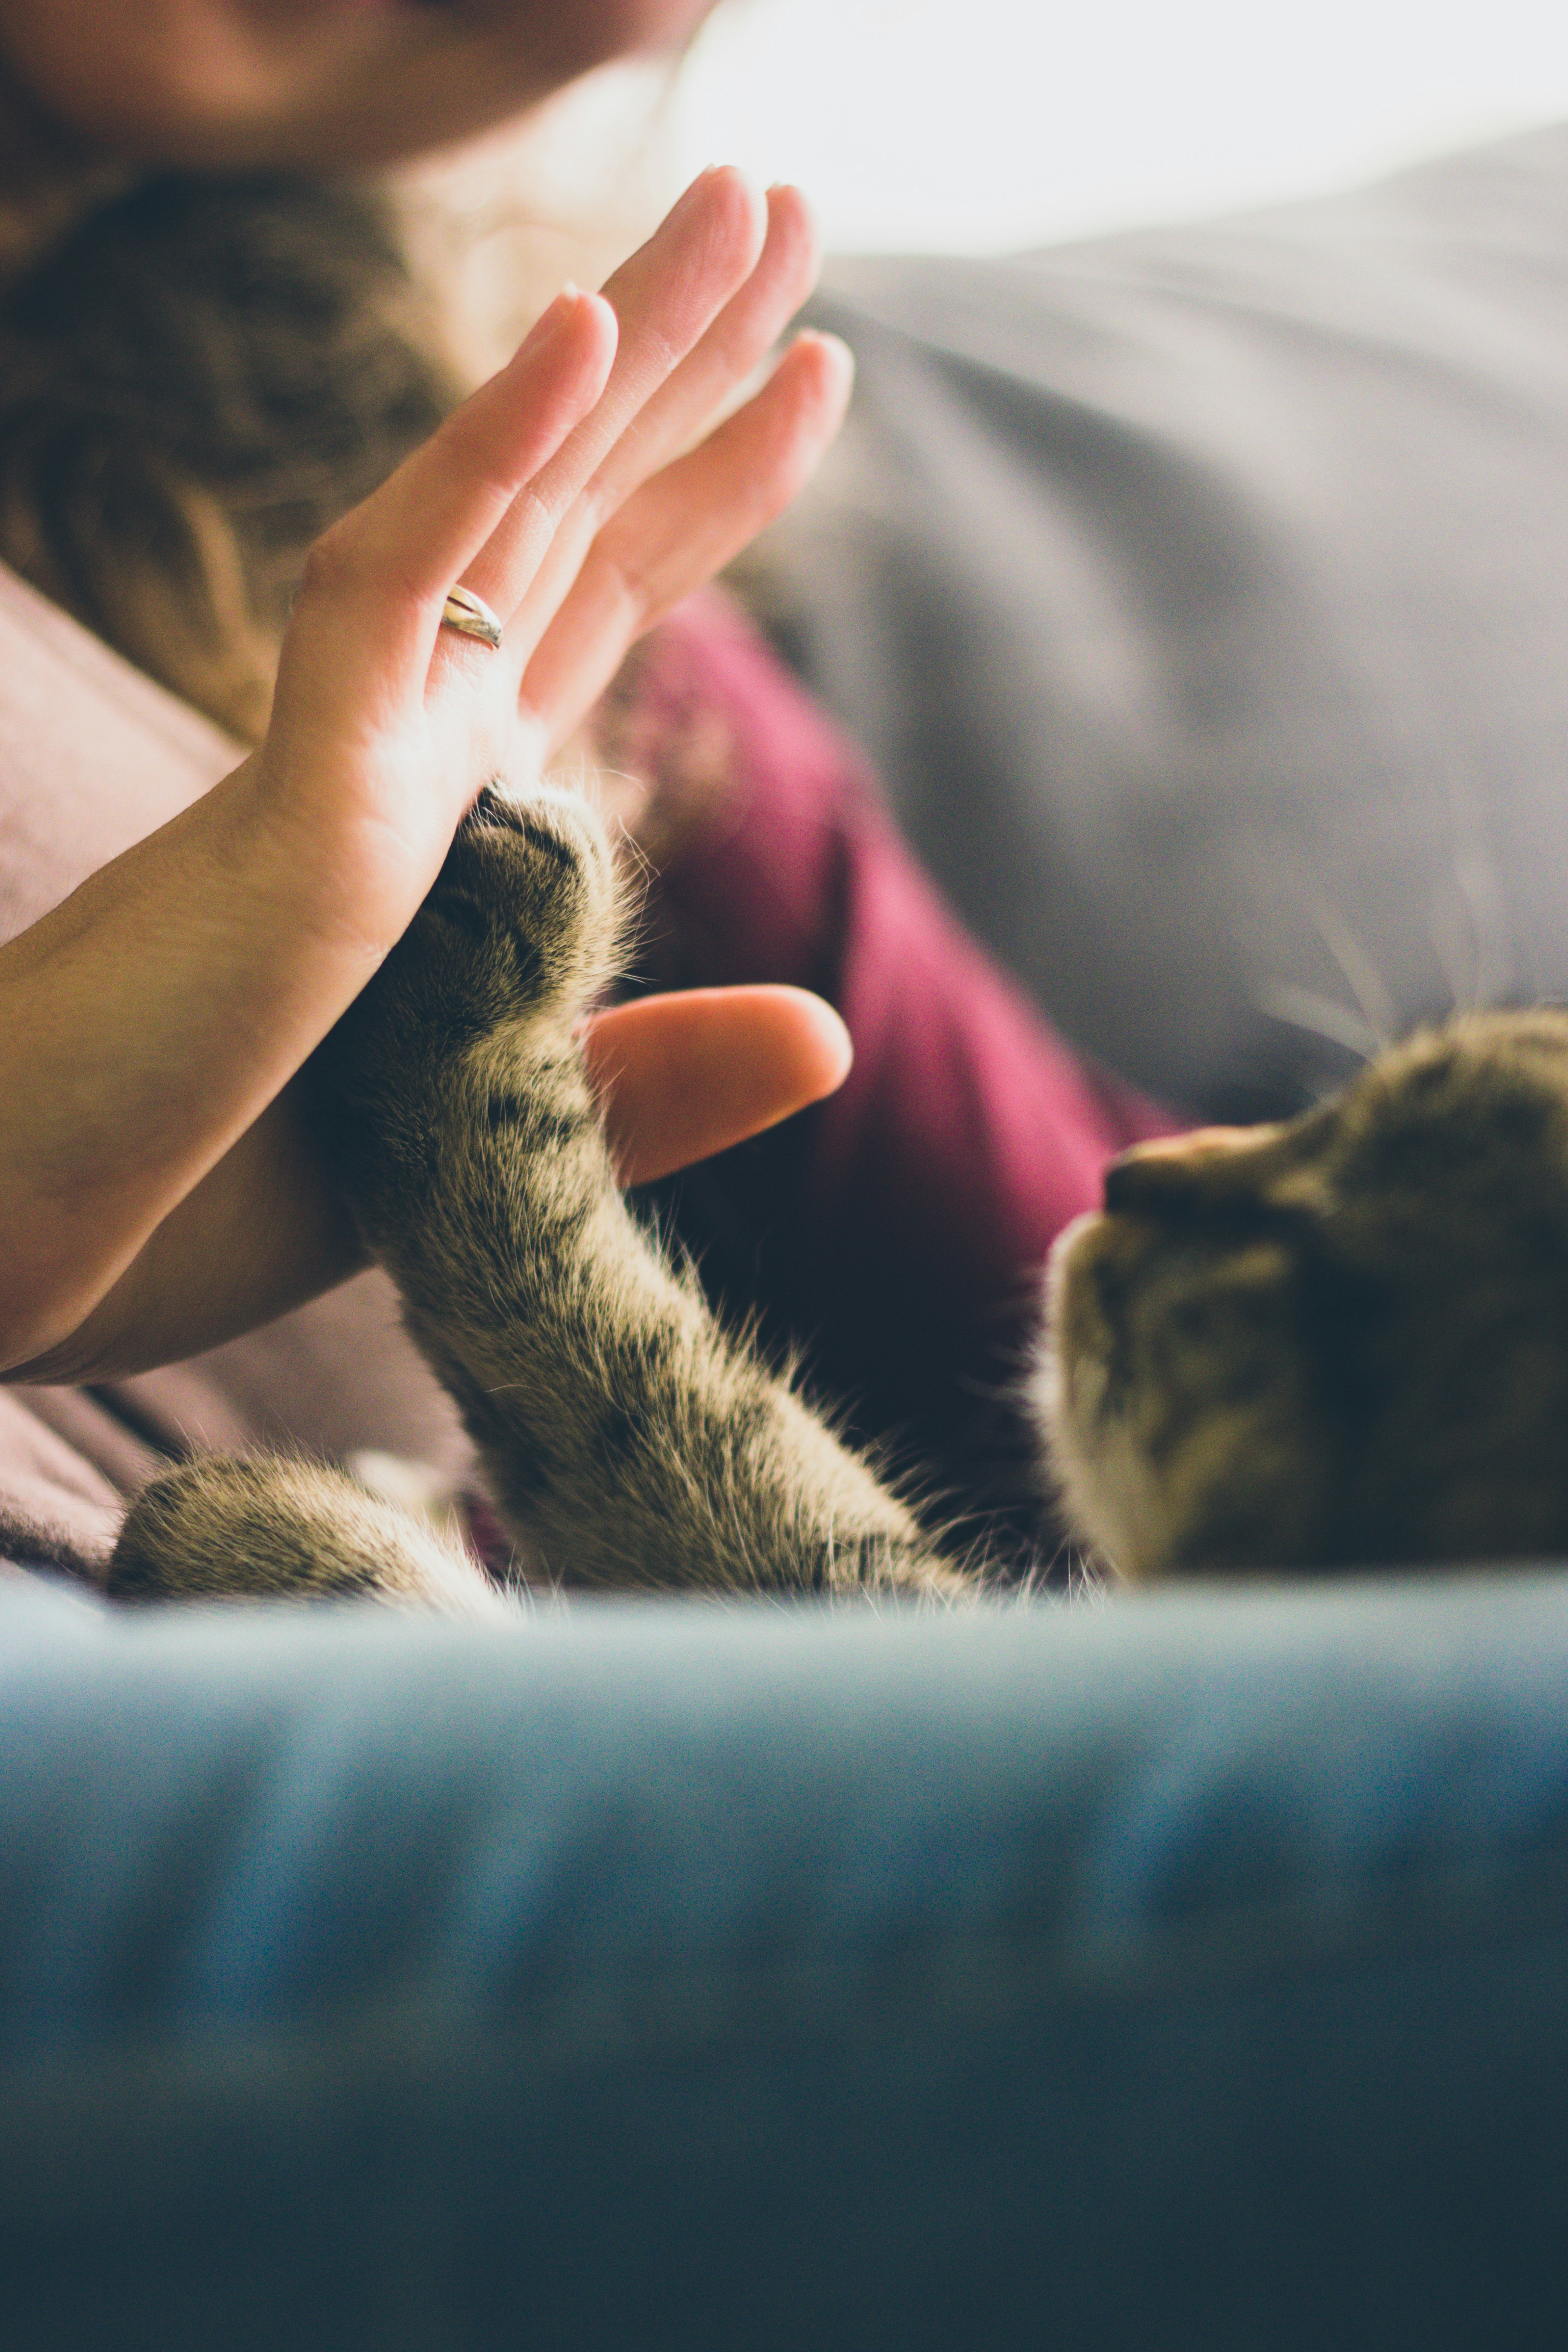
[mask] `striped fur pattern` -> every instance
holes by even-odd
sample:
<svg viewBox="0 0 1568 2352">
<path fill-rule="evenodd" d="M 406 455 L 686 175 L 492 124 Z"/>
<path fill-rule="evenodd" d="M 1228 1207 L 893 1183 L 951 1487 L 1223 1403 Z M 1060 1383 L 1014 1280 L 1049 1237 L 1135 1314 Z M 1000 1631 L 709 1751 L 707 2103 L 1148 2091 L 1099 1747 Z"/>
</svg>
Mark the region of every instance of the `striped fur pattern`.
<svg viewBox="0 0 1568 2352">
<path fill-rule="evenodd" d="M 464 1414 L 504 1519 L 552 1571 L 600 1589 L 780 1591 L 836 1597 L 887 1592 L 952 1601 L 971 1589 L 963 1574 L 937 1556 L 910 1512 L 752 1350 L 721 1332 L 691 1272 L 673 1265 L 631 1214 L 617 1187 L 574 1026 L 615 965 L 620 922 L 616 873 L 600 821 L 580 798 L 545 791 L 520 803 L 489 792 L 459 832 L 437 884 L 409 932 L 315 1057 L 310 1076 L 321 1127 L 365 1240 L 399 1286 L 410 1331 Z M 364 1594 L 449 1608 L 494 1612 L 495 1592 L 475 1565 L 333 1472 L 282 1461 L 188 1464 L 156 1480 L 131 1511 L 110 1570 L 110 1591 L 122 1598 Z"/>
</svg>

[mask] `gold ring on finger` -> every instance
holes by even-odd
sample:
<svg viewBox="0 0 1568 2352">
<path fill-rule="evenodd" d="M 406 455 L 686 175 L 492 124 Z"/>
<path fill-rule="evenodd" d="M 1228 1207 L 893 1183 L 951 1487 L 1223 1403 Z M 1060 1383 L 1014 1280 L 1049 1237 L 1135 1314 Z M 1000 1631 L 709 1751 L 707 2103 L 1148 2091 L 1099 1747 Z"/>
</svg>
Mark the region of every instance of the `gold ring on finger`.
<svg viewBox="0 0 1568 2352">
<path fill-rule="evenodd" d="M 445 601 L 441 625 L 478 640 L 493 649 L 500 648 L 503 641 L 501 625 L 498 617 L 489 605 L 472 591 L 459 584 L 449 592 Z"/>
</svg>

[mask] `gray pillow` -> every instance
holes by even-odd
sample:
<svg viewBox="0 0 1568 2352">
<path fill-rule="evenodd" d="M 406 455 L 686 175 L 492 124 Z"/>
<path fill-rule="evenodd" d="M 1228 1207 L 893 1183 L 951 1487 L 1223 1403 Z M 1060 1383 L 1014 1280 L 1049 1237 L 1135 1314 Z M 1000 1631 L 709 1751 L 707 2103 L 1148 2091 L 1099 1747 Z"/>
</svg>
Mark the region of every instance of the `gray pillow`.
<svg viewBox="0 0 1568 2352">
<path fill-rule="evenodd" d="M 1568 996 L 1568 127 L 1465 153 L 1347 196 L 1000 260 L 890 258 L 836 262 L 815 315 L 853 343 L 861 373 L 850 432 L 825 482 L 766 548 L 764 576 L 786 649 L 879 760 L 901 821 L 963 912 L 1072 1037 L 1147 1087 L 1212 1115 L 1266 1113 L 1310 1098 L 1384 1037 L 1454 1004 Z"/>
</svg>

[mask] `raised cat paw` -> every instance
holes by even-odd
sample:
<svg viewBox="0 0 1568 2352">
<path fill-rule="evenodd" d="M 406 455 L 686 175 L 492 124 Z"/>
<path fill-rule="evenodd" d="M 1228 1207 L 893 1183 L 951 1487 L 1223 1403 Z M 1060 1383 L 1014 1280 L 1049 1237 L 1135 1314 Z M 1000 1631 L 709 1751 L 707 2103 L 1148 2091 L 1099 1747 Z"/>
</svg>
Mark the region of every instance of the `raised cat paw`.
<svg viewBox="0 0 1568 2352">
<path fill-rule="evenodd" d="M 576 795 L 543 787 L 517 801 L 488 788 L 459 828 L 437 880 L 408 934 L 388 961 L 405 990 L 420 992 L 414 1016 L 430 1023 L 440 1005 L 465 1028 L 478 1017 L 488 1025 L 513 1021 L 521 1013 L 571 1021 L 612 974 L 619 934 L 616 875 L 605 828 L 595 809 Z"/>
<path fill-rule="evenodd" d="M 379 1046 L 401 1061 L 413 1036 L 424 1036 L 435 1049 L 460 1048 L 524 1015 L 569 1024 L 613 971 L 619 932 L 616 873 L 603 825 L 595 812 L 578 796 L 542 788 L 520 801 L 487 788 L 460 825 L 437 879 L 409 929 L 332 1037 L 359 1064 Z"/>
<path fill-rule="evenodd" d="M 429 899 L 383 969 L 316 1056 L 312 1073 L 325 1135 L 363 1238 L 402 1293 L 407 1327 L 464 1415 L 505 1523 L 533 1543 L 549 1570 L 605 1587 L 904 1591 L 950 1598 L 968 1586 L 931 1552 L 912 1516 L 749 1349 L 727 1342 L 691 1275 L 670 1265 L 622 1202 L 575 1028 L 576 1015 L 610 971 L 618 927 L 615 875 L 598 821 L 580 801 L 544 793 L 519 804 L 487 794 L 459 833 Z"/>
<path fill-rule="evenodd" d="M 526 1100 L 546 1117 L 563 1083 L 574 1097 L 583 1090 L 574 1024 L 614 971 L 620 933 L 618 882 L 603 824 L 582 798 L 543 788 L 519 801 L 487 789 L 459 828 L 436 884 L 403 940 L 311 1059 L 310 1079 L 320 1129 L 372 1246 L 379 1249 L 429 1195 L 437 1160 L 447 1161 Z"/>
</svg>

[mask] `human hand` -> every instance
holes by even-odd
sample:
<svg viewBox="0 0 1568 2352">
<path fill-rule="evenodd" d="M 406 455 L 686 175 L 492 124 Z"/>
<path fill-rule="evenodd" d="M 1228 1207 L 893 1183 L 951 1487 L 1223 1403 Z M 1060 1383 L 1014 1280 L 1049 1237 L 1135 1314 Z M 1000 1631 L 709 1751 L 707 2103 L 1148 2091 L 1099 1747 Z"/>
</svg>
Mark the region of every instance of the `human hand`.
<svg viewBox="0 0 1568 2352">
<path fill-rule="evenodd" d="M 773 190 L 764 206 L 733 172 L 713 171 L 694 184 L 657 236 L 595 297 L 568 290 L 552 305 L 513 360 L 381 488 L 313 549 L 280 662 L 272 727 L 249 768 L 277 863 L 315 900 L 315 918 L 361 934 L 376 960 L 401 932 L 435 877 L 458 820 L 486 781 L 528 782 L 576 727 L 637 635 L 727 560 L 795 492 L 837 427 L 849 386 L 848 355 L 828 338 L 803 336 L 762 391 L 695 449 L 685 445 L 755 368 L 814 280 L 817 254 L 808 213 L 795 190 Z M 506 632 L 499 651 L 440 628 L 443 599 L 459 579 L 497 611 Z"/>
<path fill-rule="evenodd" d="M 0 1202 L 15 1244 L 0 1273 L 0 1356 L 16 1377 L 78 1378 L 184 1355 L 295 1303 L 351 1269 L 354 1250 L 281 1088 L 395 939 L 426 892 L 464 807 L 496 770 L 523 780 L 571 730 L 633 637 L 736 548 L 795 491 L 836 425 L 848 383 L 846 357 L 823 338 L 803 338 L 762 393 L 689 455 L 681 446 L 765 350 L 807 286 L 816 259 L 805 207 L 786 190 L 762 205 L 732 173 L 708 174 L 601 297 L 563 297 L 514 362 L 330 538 L 306 582 L 286 647 L 273 730 L 244 767 L 0 953 L 0 1098 L 14 1107 L 0 1142 Z M 604 1015 L 590 1049 L 613 1071 L 611 1129 L 632 1173 L 700 1155 L 837 1084 L 846 1057 L 826 1010 L 775 992 L 771 1011 L 684 998 Z M 500 609 L 509 626 L 500 655 L 438 630 L 441 600 L 458 575 Z"/>
</svg>

